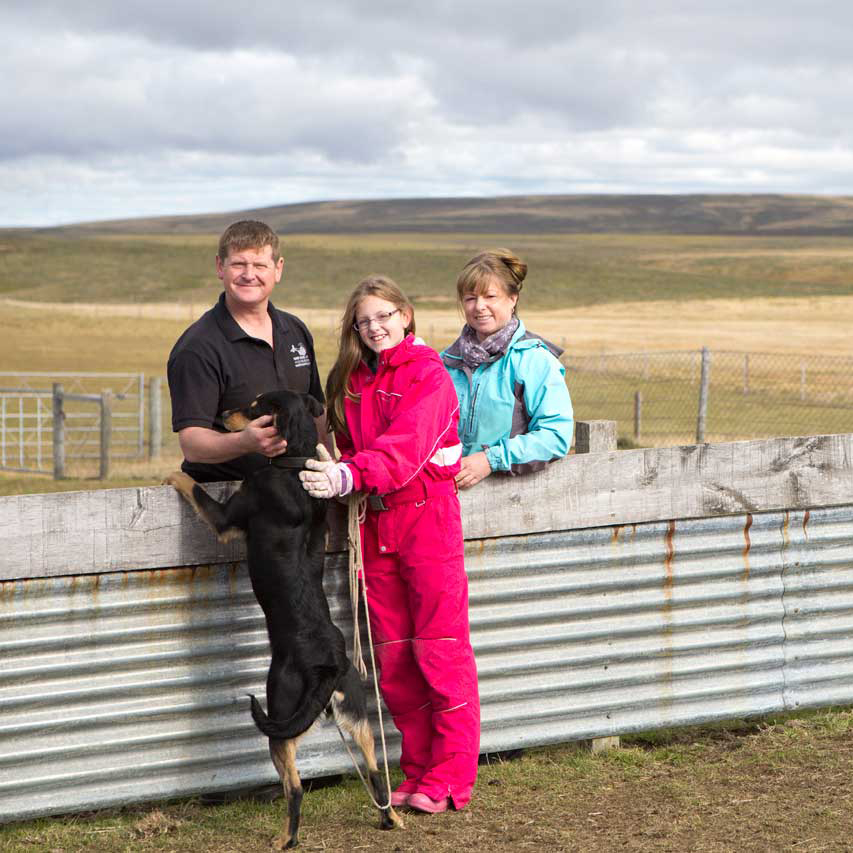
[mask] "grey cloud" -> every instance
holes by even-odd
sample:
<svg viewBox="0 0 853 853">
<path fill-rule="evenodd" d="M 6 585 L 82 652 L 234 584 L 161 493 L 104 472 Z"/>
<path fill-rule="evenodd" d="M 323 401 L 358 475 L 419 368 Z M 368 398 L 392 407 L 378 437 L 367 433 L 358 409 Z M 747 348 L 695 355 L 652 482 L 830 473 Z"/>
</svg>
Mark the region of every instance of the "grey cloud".
<svg viewBox="0 0 853 853">
<path fill-rule="evenodd" d="M 224 66 L 214 54 L 170 54 L 167 50 L 119 37 L 100 41 L 96 57 L 75 50 L 64 37 L 45 37 L 38 65 L 31 64 L 21 87 L 0 90 L 0 113 L 14 117 L 14 132 L 0 135 L 0 159 L 40 154 L 91 157 L 101 154 L 172 149 L 226 153 L 271 154 L 297 148 L 310 148 L 321 157 L 358 163 L 372 162 L 399 144 L 406 119 L 414 107 L 411 88 L 394 80 L 336 75 L 298 64 L 287 58 L 237 54 Z M 0 73 L 12 74 L 26 47 L 0 57 Z"/>
<path fill-rule="evenodd" d="M 72 4 L 54 0 L 31 0 L 27 15 L 56 20 L 74 32 L 110 34 L 219 55 L 225 67 L 237 51 L 293 57 L 303 61 L 321 61 L 333 72 L 391 75 L 415 64 L 430 86 L 438 108 L 457 120 L 490 120 L 541 109 L 562 117 L 567 126 L 581 129 L 633 125 L 644 120 L 657 99 L 674 95 L 698 102 L 700 93 L 718 88 L 724 97 L 765 91 L 730 73 L 732 67 L 749 69 L 759 81 L 769 71 L 771 88 L 785 87 L 784 73 L 794 64 L 827 63 L 849 64 L 847 37 L 852 14 L 843 3 L 758 3 L 747 7 L 731 2 L 658 2 L 651 4 L 612 0 L 597 4 L 544 0 L 522 4 L 508 0 L 465 2 L 442 0 L 426 8 L 384 0 L 288 4 L 266 0 L 251 4 L 251 14 L 240 19 L 231 3 L 188 0 L 178 3 L 116 4 L 110 0 L 86 0 Z"/>
<path fill-rule="evenodd" d="M 133 35 L 154 41 L 206 50 L 263 47 L 299 53 L 346 53 L 381 56 L 415 49 L 426 40 L 441 40 L 451 34 L 465 34 L 472 42 L 491 37 L 509 47 L 519 42 L 547 44 L 567 33 L 606 23 L 610 13 L 622 4 L 604 0 L 600 4 L 538 0 L 521 5 L 515 0 L 468 0 L 437 0 L 428 6 L 403 4 L 393 0 L 326 0 L 308 4 L 298 3 L 284 4 L 277 0 L 255 0 L 241 17 L 239 7 L 225 0 L 184 0 L 180 2 L 116 3 L 112 0 L 29 0 L 25 11 L 16 2 L 0 2 L 10 17 L 78 32 Z"/>
<path fill-rule="evenodd" d="M 210 204 L 210 175 L 222 175 L 245 205 L 312 198 L 526 191 L 772 189 L 850 191 L 852 119 L 844 108 L 853 84 L 849 45 L 853 8 L 841 0 L 756 0 L 747 7 L 733 0 L 561 2 L 557 0 L 436 0 L 427 8 L 386 0 L 357 0 L 295 4 L 259 0 L 242 10 L 231 2 L 191 0 L 116 3 L 112 0 L 28 0 L 28 5 L 0 0 L 6 38 L 0 60 L 0 116 L 0 200 L 7 219 L 19 209 L 4 190 L 24 176 L 48 198 L 51 186 L 68 186 L 63 198 L 100 193 L 121 204 L 111 185 L 145 204 L 171 205 L 170 191 L 180 184 L 186 203 Z"/>
</svg>

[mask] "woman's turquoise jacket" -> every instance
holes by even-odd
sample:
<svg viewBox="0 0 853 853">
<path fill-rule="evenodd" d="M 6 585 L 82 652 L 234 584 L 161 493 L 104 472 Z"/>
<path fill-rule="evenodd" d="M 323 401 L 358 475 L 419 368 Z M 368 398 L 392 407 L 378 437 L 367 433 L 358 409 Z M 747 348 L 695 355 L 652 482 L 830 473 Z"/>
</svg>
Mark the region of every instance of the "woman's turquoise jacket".
<svg viewBox="0 0 853 853">
<path fill-rule="evenodd" d="M 463 364 L 457 342 L 442 352 L 441 357 L 453 380 L 460 406 L 459 434 L 464 456 L 485 449 L 492 471 L 519 473 L 540 469 L 548 462 L 567 454 L 571 445 L 574 424 L 572 405 L 565 379 L 565 370 L 557 356 L 563 351 L 539 337 L 527 332 L 521 321 L 505 354 L 493 362 L 478 367 L 473 371 Z"/>
</svg>

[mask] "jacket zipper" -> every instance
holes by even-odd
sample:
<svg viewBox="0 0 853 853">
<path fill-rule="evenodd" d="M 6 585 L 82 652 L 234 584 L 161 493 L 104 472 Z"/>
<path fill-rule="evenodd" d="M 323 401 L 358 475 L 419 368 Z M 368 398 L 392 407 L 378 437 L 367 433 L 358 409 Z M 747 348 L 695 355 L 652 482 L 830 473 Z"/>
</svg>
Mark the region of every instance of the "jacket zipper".
<svg viewBox="0 0 853 853">
<path fill-rule="evenodd" d="M 469 422 L 466 431 L 467 437 L 470 437 L 472 431 L 475 414 L 475 409 L 479 388 L 479 381 L 474 388 L 471 402 Z M 472 383 L 473 385 L 473 378 Z"/>
</svg>

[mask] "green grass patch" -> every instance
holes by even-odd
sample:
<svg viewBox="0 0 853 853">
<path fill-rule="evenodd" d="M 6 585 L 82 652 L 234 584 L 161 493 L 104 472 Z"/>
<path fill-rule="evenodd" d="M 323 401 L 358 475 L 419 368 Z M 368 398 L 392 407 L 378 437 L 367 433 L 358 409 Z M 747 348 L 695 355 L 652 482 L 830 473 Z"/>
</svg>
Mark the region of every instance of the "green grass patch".
<svg viewBox="0 0 853 853">
<path fill-rule="evenodd" d="M 849 375 L 852 361 L 843 359 L 825 359 L 825 366 L 819 367 L 820 357 L 812 358 L 804 375 L 802 371 L 803 358 L 778 354 L 769 356 L 750 355 L 749 382 L 744 381 L 743 354 L 713 353 L 705 429 L 705 441 L 720 442 L 761 437 L 847 433 L 853 430 L 853 400 Z M 699 410 L 700 353 L 657 353 L 614 356 L 567 358 L 567 379 L 577 420 L 605 419 L 617 421 L 620 448 L 695 443 Z M 641 398 L 639 435 L 635 434 L 635 398 L 639 392 Z"/>
<path fill-rule="evenodd" d="M 326 235 L 284 237 L 285 272 L 278 300 L 305 307 L 342 307 L 355 284 L 368 273 L 381 272 L 392 276 L 419 306 L 442 307 L 454 302 L 456 277 L 466 261 L 480 249 L 508 245 L 529 263 L 530 271 L 524 290 L 524 305 L 537 310 L 626 301 L 703 299 L 723 297 L 740 299 L 850 294 L 853 290 L 853 241 L 849 238 L 684 237 L 674 236 L 482 234 L 418 235 L 371 234 L 350 236 Z M 0 295 L 28 300 L 78 302 L 206 302 L 215 292 L 214 258 L 218 236 L 49 236 L 41 234 L 16 234 L 0 239 Z"/>
</svg>

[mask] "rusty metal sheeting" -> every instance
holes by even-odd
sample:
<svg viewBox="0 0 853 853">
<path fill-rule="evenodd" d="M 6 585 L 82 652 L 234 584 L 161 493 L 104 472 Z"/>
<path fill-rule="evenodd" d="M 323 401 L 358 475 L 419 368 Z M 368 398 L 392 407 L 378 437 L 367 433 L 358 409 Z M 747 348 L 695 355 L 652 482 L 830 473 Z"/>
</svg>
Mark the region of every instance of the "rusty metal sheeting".
<svg viewBox="0 0 853 853">
<path fill-rule="evenodd" d="M 601 736 L 801 707 L 853 701 L 853 506 L 817 510 L 768 513 L 557 532 L 469 542 L 467 547 L 472 633 L 479 668 L 483 713 L 483 751 Z M 251 722 L 246 693 L 262 694 L 268 656 L 264 623 L 241 564 L 0 583 L 0 821 L 275 782 L 265 743 Z M 316 728 L 300 745 L 299 765 L 306 778 L 346 770 L 350 762 L 333 727 Z M 328 557 L 327 582 L 334 617 L 350 635 L 343 554 Z"/>
<path fill-rule="evenodd" d="M 853 506 L 832 509 L 761 514 L 595 529 L 489 541 L 468 554 L 467 565 L 472 584 L 471 613 L 483 705 L 484 745 L 487 749 L 610 735 L 853 700 Z"/>
<path fill-rule="evenodd" d="M 252 723 L 247 694 L 263 695 L 269 657 L 263 615 L 256 603 L 243 564 L 8 582 L 0 584 L 0 821 L 138 801 L 241 788 L 278 781 L 263 738 Z M 338 772 L 351 764 L 335 728 L 318 727 L 300 742 L 300 769 L 308 777 Z M 350 635 L 342 555 L 333 555 L 328 569 L 333 616 Z"/>
</svg>

